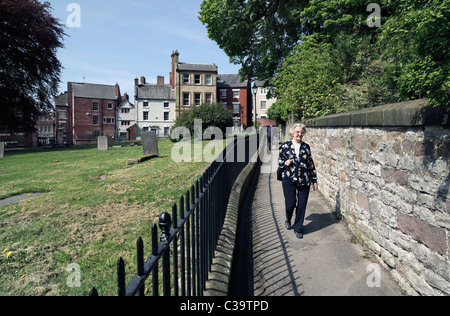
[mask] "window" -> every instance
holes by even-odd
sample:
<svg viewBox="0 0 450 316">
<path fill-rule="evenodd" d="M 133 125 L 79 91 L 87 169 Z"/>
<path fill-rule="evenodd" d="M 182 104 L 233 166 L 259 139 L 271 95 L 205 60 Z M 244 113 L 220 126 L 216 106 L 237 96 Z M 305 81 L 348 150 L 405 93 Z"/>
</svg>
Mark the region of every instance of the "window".
<svg viewBox="0 0 450 316">
<path fill-rule="evenodd" d="M 58 111 L 58 118 L 61 119 L 67 119 L 67 111 Z"/>
<path fill-rule="evenodd" d="M 238 102 L 233 102 L 233 114 L 240 114 L 240 103 Z"/>
<path fill-rule="evenodd" d="M 238 90 L 233 90 L 233 99 L 239 99 L 239 95 L 240 91 Z"/>
<path fill-rule="evenodd" d="M 164 112 L 164 121 L 169 121 L 169 114 L 171 113 L 167 112 Z"/>
<path fill-rule="evenodd" d="M 212 75 L 206 75 L 205 77 L 206 85 L 212 85 Z"/>
<path fill-rule="evenodd" d="M 143 120 L 148 120 L 149 118 L 149 112 L 143 112 Z"/>
<path fill-rule="evenodd" d="M 93 125 L 99 125 L 99 116 L 97 115 L 93 115 Z"/>
<path fill-rule="evenodd" d="M 170 106 L 169 102 L 164 102 L 164 108 L 169 108 Z"/>
<path fill-rule="evenodd" d="M 206 93 L 205 98 L 205 102 L 211 104 L 212 102 L 212 94 L 210 93 Z"/>
<path fill-rule="evenodd" d="M 190 75 L 188 74 L 183 74 L 183 84 L 189 84 L 190 82 Z"/>
<path fill-rule="evenodd" d="M 99 103 L 97 102 L 93 102 L 93 111 L 99 111 Z"/>
<path fill-rule="evenodd" d="M 106 124 L 113 124 L 115 123 L 115 119 L 110 117 L 104 117 L 103 119 L 103 123 Z"/>
<path fill-rule="evenodd" d="M 220 98 L 222 99 L 226 99 L 227 97 L 227 90 L 220 90 Z"/>
<path fill-rule="evenodd" d="M 261 101 L 261 108 L 262 110 L 266 110 L 266 101 Z"/>
<path fill-rule="evenodd" d="M 149 102 L 143 102 L 143 107 L 148 107 L 149 106 Z"/>
<path fill-rule="evenodd" d="M 194 104 L 196 105 L 200 105 L 201 103 L 201 93 L 195 93 L 194 96 Z"/>
<path fill-rule="evenodd" d="M 194 82 L 196 85 L 200 85 L 201 83 L 201 76 L 197 74 L 194 76 Z"/>
<path fill-rule="evenodd" d="M 108 109 L 113 109 L 113 104 L 112 103 L 108 103 L 107 108 Z"/>
<path fill-rule="evenodd" d="M 190 104 L 190 94 L 188 93 L 183 93 L 183 106 L 189 106 Z"/>
<path fill-rule="evenodd" d="M 131 123 L 131 121 L 121 121 L 121 126 L 129 126 Z"/>
<path fill-rule="evenodd" d="M 130 113 L 130 109 L 122 108 L 121 111 L 122 114 L 126 114 Z"/>
</svg>

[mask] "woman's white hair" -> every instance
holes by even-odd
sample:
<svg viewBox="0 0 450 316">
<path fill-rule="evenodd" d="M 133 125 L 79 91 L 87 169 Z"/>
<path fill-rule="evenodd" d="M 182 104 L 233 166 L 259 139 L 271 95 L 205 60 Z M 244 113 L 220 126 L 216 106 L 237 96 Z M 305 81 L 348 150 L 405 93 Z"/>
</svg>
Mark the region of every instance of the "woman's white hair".
<svg viewBox="0 0 450 316">
<path fill-rule="evenodd" d="M 292 136 L 296 128 L 301 127 L 303 129 L 303 133 L 306 134 L 307 130 L 305 125 L 301 123 L 297 123 L 295 124 L 291 127 L 290 132 L 291 136 Z"/>
</svg>

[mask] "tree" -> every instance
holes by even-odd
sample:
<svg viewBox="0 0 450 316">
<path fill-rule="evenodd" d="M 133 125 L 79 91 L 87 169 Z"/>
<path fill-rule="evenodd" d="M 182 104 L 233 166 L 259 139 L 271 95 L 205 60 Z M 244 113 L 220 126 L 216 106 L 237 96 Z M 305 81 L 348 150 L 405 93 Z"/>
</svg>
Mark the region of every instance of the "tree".
<svg viewBox="0 0 450 316">
<path fill-rule="evenodd" d="M 300 23 L 300 13 L 307 4 L 309 0 L 278 0 L 274 1 L 256 0 L 247 1 L 223 0 L 204 0 L 202 4 L 199 18 L 207 29 L 209 38 L 217 42 L 220 48 L 230 57 L 230 61 L 242 65 L 241 74 L 251 77 L 257 76 L 262 80 L 272 77 L 284 57 L 288 55 L 295 45 L 299 42 L 301 35 L 308 32 L 306 25 Z"/>
<path fill-rule="evenodd" d="M 52 108 L 52 103 L 58 91 L 59 78 L 62 66 L 57 57 L 57 49 L 64 47 L 62 42 L 64 34 L 63 27 L 59 20 L 53 17 L 50 12 L 51 8 L 49 2 L 41 3 L 36 0 L 0 0 L 0 7 L 0 126 L 19 132 L 34 130 L 34 118 L 40 111 Z"/>
</svg>

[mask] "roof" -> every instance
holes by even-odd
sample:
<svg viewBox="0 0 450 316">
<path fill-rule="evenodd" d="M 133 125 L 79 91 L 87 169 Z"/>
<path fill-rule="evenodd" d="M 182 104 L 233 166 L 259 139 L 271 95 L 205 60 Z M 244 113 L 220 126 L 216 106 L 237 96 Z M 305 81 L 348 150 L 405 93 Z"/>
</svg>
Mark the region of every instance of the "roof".
<svg viewBox="0 0 450 316">
<path fill-rule="evenodd" d="M 55 99 L 55 105 L 58 106 L 68 106 L 68 94 L 69 93 L 65 92 L 63 93 L 62 93 L 58 96 Z"/>
<path fill-rule="evenodd" d="M 217 78 L 217 87 L 220 88 L 247 88 L 248 84 L 248 80 L 241 81 L 241 76 L 238 74 L 219 74 Z"/>
<path fill-rule="evenodd" d="M 187 63 L 179 63 L 178 66 L 178 70 L 183 71 L 190 71 L 209 72 L 217 72 L 218 70 L 217 66 L 214 63 L 210 64 L 205 64 Z"/>
<path fill-rule="evenodd" d="M 116 94 L 116 86 L 98 84 L 82 83 L 75 83 L 71 82 L 73 94 L 74 97 L 98 99 L 116 100 L 118 97 Z"/>
<path fill-rule="evenodd" d="M 163 100 L 174 100 L 176 99 L 175 94 L 175 90 L 170 87 L 172 86 L 168 85 L 160 86 L 153 84 L 146 84 L 142 85 L 141 83 L 138 88 L 138 99 L 142 99 Z"/>
</svg>

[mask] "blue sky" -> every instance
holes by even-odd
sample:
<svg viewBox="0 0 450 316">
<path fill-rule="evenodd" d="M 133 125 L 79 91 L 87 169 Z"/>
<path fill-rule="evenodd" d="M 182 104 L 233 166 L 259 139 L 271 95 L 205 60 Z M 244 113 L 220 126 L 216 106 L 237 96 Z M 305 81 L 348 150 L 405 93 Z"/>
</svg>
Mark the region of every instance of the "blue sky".
<svg viewBox="0 0 450 316">
<path fill-rule="evenodd" d="M 64 40 L 65 48 L 59 50 L 58 56 L 64 68 L 61 75 L 60 93 L 67 89 L 67 81 L 82 82 L 84 76 L 86 82 L 113 85 L 118 81 L 122 94 L 127 92 L 133 101 L 134 89 L 134 77 L 146 76 L 147 82 L 156 83 L 157 75 L 163 75 L 168 84 L 171 67 L 171 52 L 178 48 L 181 62 L 204 63 L 214 63 L 218 65 L 220 74 L 238 73 L 240 66 L 231 64 L 227 55 L 219 48 L 217 44 L 208 38 L 206 28 L 198 19 L 198 13 L 202 0 L 77 0 L 49 0 L 53 9 L 52 14 L 66 25 L 65 31 L 68 36 Z M 76 12 L 67 10 L 70 3 L 79 4 L 80 27 L 69 27 L 67 23 L 68 17 L 73 17 Z"/>
</svg>

